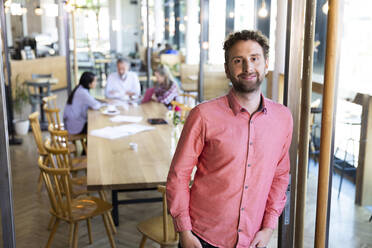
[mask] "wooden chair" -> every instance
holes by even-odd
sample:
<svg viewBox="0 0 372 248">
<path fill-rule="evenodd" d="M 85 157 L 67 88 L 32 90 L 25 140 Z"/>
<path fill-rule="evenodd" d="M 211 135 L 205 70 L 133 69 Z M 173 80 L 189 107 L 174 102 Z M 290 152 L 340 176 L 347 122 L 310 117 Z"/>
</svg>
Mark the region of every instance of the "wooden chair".
<svg viewBox="0 0 372 248">
<path fill-rule="evenodd" d="M 55 95 L 50 95 L 52 96 L 44 97 L 43 100 L 43 107 L 45 114 L 46 114 L 49 126 L 53 126 L 54 129 L 59 130 L 65 130 L 63 122 L 61 122 L 59 114 L 60 114 L 60 110 L 57 106 L 57 96 Z M 69 138 L 68 140 L 74 144 L 75 146 L 75 155 L 77 156 L 76 148 L 77 142 L 78 141 L 80 141 L 83 148 L 86 153 L 86 134 L 68 134 Z"/>
<path fill-rule="evenodd" d="M 226 75 L 223 66 L 217 65 L 207 65 L 205 66 L 204 77 L 204 100 L 209 100 L 218 97 L 222 96 L 228 93 L 231 87 L 230 84 L 230 80 L 226 78 Z"/>
<path fill-rule="evenodd" d="M 109 222 L 107 216 L 112 208 L 111 204 L 98 198 L 90 196 L 74 198 L 72 197 L 70 189 L 71 189 L 70 172 L 69 168 L 50 168 L 40 157 L 39 162 L 39 166 L 45 184 L 47 189 L 51 206 L 50 211 L 53 216 L 55 216 L 56 220 L 50 233 L 46 247 L 50 247 L 58 226 L 61 220 L 66 222 L 70 225 L 69 240 L 70 246 L 77 247 L 78 241 L 78 234 L 79 222 L 85 220 L 87 223 L 89 239 L 90 244 L 92 243 L 91 226 L 90 218 L 100 215 L 102 216 L 105 227 L 111 246 L 112 247 L 116 247 L 111 230 L 110 231 Z"/>
<path fill-rule="evenodd" d="M 163 198 L 163 215 L 151 218 L 138 224 L 137 227 L 138 231 L 142 233 L 143 236 L 140 244 L 140 248 L 145 248 L 145 243 L 148 238 L 158 243 L 161 247 L 172 246 L 177 246 L 179 238 L 177 232 L 175 231 L 172 217 L 168 214 L 167 210 L 166 191 L 165 186 L 158 186 L 158 191 L 162 194 Z"/>
<path fill-rule="evenodd" d="M 60 110 L 57 106 L 57 95 L 52 95 L 43 98 L 43 108 L 46 114 L 48 122 L 49 125 L 53 125 L 54 128 L 59 129 L 64 129 L 63 123 L 60 121 L 60 117 L 59 114 Z"/>
<path fill-rule="evenodd" d="M 65 149 L 68 151 L 69 163 L 69 167 L 72 172 L 76 172 L 82 170 L 86 170 L 87 166 L 87 157 L 73 157 L 71 156 L 71 152 L 69 149 L 69 138 L 68 131 L 66 130 L 62 130 L 54 129 L 52 125 L 48 126 L 48 130 L 51 136 L 51 140 L 50 143 L 52 147 L 60 149 Z"/>
<path fill-rule="evenodd" d="M 44 149 L 43 142 L 42 132 L 40 127 L 39 118 L 39 113 L 37 112 L 35 112 L 29 115 L 29 119 L 32 131 L 37 148 L 38 153 L 39 157 L 44 159 L 48 154 L 46 150 Z M 40 192 L 42 187 L 42 181 L 41 172 L 38 179 L 38 192 Z"/>
<path fill-rule="evenodd" d="M 44 144 L 45 149 L 48 154 L 48 159 L 46 162 L 50 167 L 55 168 L 69 168 L 71 173 L 72 172 L 71 168 L 70 153 L 67 148 L 63 147 L 53 147 L 51 144 L 51 140 L 47 139 Z M 75 177 L 71 176 L 70 181 L 71 179 L 71 186 L 70 191 L 72 196 L 75 197 L 85 194 L 88 195 L 93 191 L 88 191 L 87 186 L 87 176 Z M 111 214 L 109 214 L 108 217 L 113 233 L 116 235 L 117 231 L 113 221 Z M 98 191 L 99 195 L 102 200 L 106 201 L 107 197 L 103 191 Z"/>
<path fill-rule="evenodd" d="M 187 93 L 193 92 L 197 92 L 197 85 L 199 70 L 199 65 L 197 64 L 181 64 L 180 68 L 180 72 L 181 86 L 182 90 Z"/>
<path fill-rule="evenodd" d="M 197 105 L 197 96 L 192 94 L 184 93 L 180 93 L 178 99 L 179 97 L 180 102 L 186 105 L 186 106 L 193 107 Z"/>
<path fill-rule="evenodd" d="M 71 164 L 71 157 L 68 148 L 60 146 L 60 147 L 56 146 L 53 146 L 51 140 L 47 139 L 44 144 L 44 147 L 48 154 L 48 159 L 44 162 L 47 164 L 52 168 L 68 168 L 72 174 L 75 174 L 76 170 L 71 169 L 72 165 Z M 76 186 L 72 192 L 72 194 L 75 198 L 75 196 L 88 193 L 86 185 L 87 185 L 87 180 L 86 176 L 83 176 L 79 177 L 71 177 L 71 181 L 73 186 Z"/>
<path fill-rule="evenodd" d="M 185 121 L 189 112 L 190 112 L 192 108 L 184 104 L 177 101 L 173 101 L 171 102 L 172 106 L 172 110 L 175 111 L 175 108 L 178 107 L 181 109 L 181 117 L 180 115 L 181 122 Z"/>
</svg>

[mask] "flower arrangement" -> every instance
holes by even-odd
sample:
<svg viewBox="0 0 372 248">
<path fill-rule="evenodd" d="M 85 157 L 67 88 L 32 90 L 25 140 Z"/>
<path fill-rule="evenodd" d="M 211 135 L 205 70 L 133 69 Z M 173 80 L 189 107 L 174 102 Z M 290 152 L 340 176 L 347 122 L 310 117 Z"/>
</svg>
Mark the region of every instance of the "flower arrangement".
<svg viewBox="0 0 372 248">
<path fill-rule="evenodd" d="M 181 108 L 178 106 L 177 105 L 174 109 L 167 112 L 167 120 L 175 126 L 179 125 L 180 124 L 184 124 L 184 120 L 181 120 Z"/>
</svg>

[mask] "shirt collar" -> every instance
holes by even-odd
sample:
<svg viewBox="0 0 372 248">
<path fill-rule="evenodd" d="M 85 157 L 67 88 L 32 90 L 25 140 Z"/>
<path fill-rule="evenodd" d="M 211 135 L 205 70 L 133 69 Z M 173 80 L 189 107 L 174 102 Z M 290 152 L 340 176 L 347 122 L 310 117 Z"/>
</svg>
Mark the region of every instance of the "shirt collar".
<svg viewBox="0 0 372 248">
<path fill-rule="evenodd" d="M 229 106 L 232 110 L 235 115 L 236 115 L 240 112 L 245 111 L 247 111 L 241 106 L 232 90 L 231 89 L 227 96 Z M 263 112 L 265 115 L 267 112 L 267 105 L 266 100 L 262 93 L 261 94 L 261 100 L 260 105 L 257 111 L 255 112 Z"/>
<path fill-rule="evenodd" d="M 127 79 L 128 73 L 127 71 L 123 76 L 122 78 L 121 76 L 117 71 L 117 74 L 119 78 L 121 81 L 125 81 Z"/>
</svg>

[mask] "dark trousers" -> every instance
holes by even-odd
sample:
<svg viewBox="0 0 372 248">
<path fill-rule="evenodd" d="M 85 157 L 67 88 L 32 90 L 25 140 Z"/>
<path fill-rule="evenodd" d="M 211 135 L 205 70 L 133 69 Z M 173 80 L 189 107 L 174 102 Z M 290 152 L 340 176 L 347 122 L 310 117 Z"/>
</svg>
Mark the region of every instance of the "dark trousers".
<svg viewBox="0 0 372 248">
<path fill-rule="evenodd" d="M 208 243 L 199 237 L 194 233 L 192 234 L 195 235 L 199 240 L 203 248 L 218 248 Z M 181 244 L 179 242 L 178 248 L 182 248 Z"/>
<path fill-rule="evenodd" d="M 82 130 L 79 134 L 87 134 L 87 122 L 86 122 Z"/>
<path fill-rule="evenodd" d="M 199 240 L 203 248 L 219 248 L 217 247 L 216 247 L 208 243 L 199 237 L 194 233 L 193 233 Z M 178 248 L 182 248 L 181 244 L 179 242 L 178 247 Z M 262 248 L 267 248 L 265 247 L 259 247 Z"/>
</svg>

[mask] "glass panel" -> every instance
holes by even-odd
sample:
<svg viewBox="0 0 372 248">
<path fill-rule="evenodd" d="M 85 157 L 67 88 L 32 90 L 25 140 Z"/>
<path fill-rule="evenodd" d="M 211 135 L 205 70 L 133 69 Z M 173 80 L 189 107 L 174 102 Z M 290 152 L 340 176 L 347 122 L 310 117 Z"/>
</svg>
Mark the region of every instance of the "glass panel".
<svg viewBox="0 0 372 248">
<path fill-rule="evenodd" d="M 249 29 L 254 29 L 254 16 L 255 18 L 254 9 L 254 1 L 239 0 L 235 0 L 235 15 L 234 30 L 238 31 L 239 30 L 246 29 L 251 30 Z"/>
<path fill-rule="evenodd" d="M 208 64 L 224 64 L 224 56 L 223 43 L 225 39 L 225 26 L 226 20 L 225 22 L 226 12 L 226 1 L 216 0 L 209 0 L 209 41 Z"/>
</svg>

